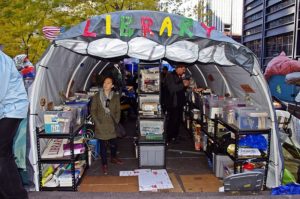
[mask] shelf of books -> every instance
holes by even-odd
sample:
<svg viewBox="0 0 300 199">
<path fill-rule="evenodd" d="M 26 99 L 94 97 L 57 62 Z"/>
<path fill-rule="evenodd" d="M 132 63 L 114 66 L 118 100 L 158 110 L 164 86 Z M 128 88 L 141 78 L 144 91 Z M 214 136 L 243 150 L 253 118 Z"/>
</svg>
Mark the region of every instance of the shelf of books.
<svg viewBox="0 0 300 199">
<path fill-rule="evenodd" d="M 138 90 L 139 112 L 138 120 L 139 138 L 138 148 L 139 168 L 154 167 L 165 167 L 166 165 L 165 161 L 166 157 L 166 144 L 164 134 L 164 116 L 161 110 L 160 99 L 160 69 L 161 65 L 160 62 L 141 62 L 139 65 L 139 86 Z"/>
<path fill-rule="evenodd" d="M 80 183 L 86 169 L 86 162 L 82 160 L 74 162 L 74 164 L 70 163 L 68 164 L 62 164 L 46 165 L 46 169 L 44 175 L 46 176 L 48 172 L 49 173 L 52 173 L 47 176 L 47 177 L 40 176 L 40 191 L 76 191 L 77 187 Z M 74 165 L 74 168 L 72 168 L 73 166 Z"/>
<path fill-rule="evenodd" d="M 66 101 L 63 105 L 59 105 L 50 110 L 44 112 L 44 129 L 36 129 L 38 156 L 39 178 L 40 183 L 39 186 L 40 191 L 77 191 L 77 188 L 83 176 L 85 171 L 88 167 L 88 153 L 87 146 L 85 142 L 83 134 L 85 133 L 85 123 L 88 113 L 88 109 L 89 97 L 79 94 L 80 98 L 76 96 L 76 100 L 70 101 Z"/>
<path fill-rule="evenodd" d="M 227 96 L 218 96 L 203 89 L 201 93 L 193 92 L 189 102 L 189 106 L 186 111 L 189 118 L 185 119 L 195 138 L 195 148 L 204 151 L 208 156 L 213 165 L 213 170 L 217 177 L 224 178 L 231 175 L 252 172 L 260 172 L 265 186 L 266 183 L 269 164 L 271 131 L 270 126 L 270 120 L 268 112 L 264 108 L 253 102 L 247 93 L 244 99 Z"/>
<path fill-rule="evenodd" d="M 84 172 L 87 167 L 87 149 L 82 138 L 80 137 L 73 137 L 68 139 L 57 139 L 53 138 L 49 139 L 42 139 L 47 141 L 45 147 L 42 153 L 40 150 L 40 137 L 38 140 L 38 148 L 39 146 L 38 155 L 39 176 L 40 180 L 40 191 L 53 190 L 70 190 L 77 191 L 77 185 Z"/>
</svg>

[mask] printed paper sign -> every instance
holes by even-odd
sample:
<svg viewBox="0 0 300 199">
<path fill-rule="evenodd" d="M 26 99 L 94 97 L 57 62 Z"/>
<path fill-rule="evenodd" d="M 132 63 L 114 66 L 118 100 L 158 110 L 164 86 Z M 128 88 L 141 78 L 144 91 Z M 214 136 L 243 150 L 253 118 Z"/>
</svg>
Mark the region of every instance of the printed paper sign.
<svg viewBox="0 0 300 199">
<path fill-rule="evenodd" d="M 255 93 L 255 92 L 250 85 L 246 84 L 241 84 L 240 86 L 245 92 L 246 93 Z"/>
</svg>

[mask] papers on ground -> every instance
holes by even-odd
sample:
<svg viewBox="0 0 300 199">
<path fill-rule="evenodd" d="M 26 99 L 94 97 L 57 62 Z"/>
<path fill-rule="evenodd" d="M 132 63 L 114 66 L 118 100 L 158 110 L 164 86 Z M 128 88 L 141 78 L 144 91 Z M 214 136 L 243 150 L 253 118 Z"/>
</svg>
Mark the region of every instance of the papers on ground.
<svg viewBox="0 0 300 199">
<path fill-rule="evenodd" d="M 155 170 L 147 169 L 137 169 L 133 171 L 120 171 L 120 176 L 138 176 L 139 187 L 139 191 L 157 191 L 160 189 L 170 189 L 174 188 L 172 183 L 166 170 L 164 169 Z"/>
</svg>

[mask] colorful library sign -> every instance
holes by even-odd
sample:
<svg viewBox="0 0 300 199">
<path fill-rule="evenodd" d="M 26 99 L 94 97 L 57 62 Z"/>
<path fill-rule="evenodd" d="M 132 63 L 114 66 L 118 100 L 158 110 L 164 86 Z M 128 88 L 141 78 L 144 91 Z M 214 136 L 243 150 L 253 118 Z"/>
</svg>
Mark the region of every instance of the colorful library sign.
<svg viewBox="0 0 300 199">
<path fill-rule="evenodd" d="M 131 26 L 138 24 L 142 32 L 142 36 L 146 37 L 149 36 L 154 36 L 153 27 L 157 30 L 159 36 L 163 36 L 165 33 L 169 37 L 171 37 L 173 33 L 173 27 L 175 27 L 172 20 L 170 16 L 167 16 L 162 19 L 162 21 L 158 22 L 152 18 L 148 16 L 141 16 L 139 23 L 131 16 L 119 16 L 119 33 L 120 37 L 132 37 L 134 33 L 135 28 Z M 178 35 L 182 37 L 188 36 L 190 38 L 194 36 L 193 30 L 193 26 L 194 22 L 192 19 L 188 18 L 182 17 L 179 22 L 179 28 L 176 23 L 176 26 L 178 30 Z M 97 37 L 98 32 L 97 34 L 96 30 L 90 32 L 91 21 L 92 20 L 88 19 L 85 26 L 84 31 L 82 35 L 86 37 Z M 111 15 L 106 15 L 105 20 L 105 33 L 100 34 L 111 35 L 112 33 L 112 19 Z M 201 23 L 202 28 L 204 28 L 206 32 L 207 37 L 210 37 L 210 32 L 216 28 L 212 27 L 208 27 L 203 23 Z"/>
</svg>

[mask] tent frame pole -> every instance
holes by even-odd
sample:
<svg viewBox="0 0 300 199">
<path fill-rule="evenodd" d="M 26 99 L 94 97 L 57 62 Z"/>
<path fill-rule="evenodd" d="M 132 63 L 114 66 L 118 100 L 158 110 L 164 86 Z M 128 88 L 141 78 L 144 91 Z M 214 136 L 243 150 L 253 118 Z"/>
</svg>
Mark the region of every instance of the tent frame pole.
<svg viewBox="0 0 300 199">
<path fill-rule="evenodd" d="M 30 141 L 31 145 L 30 154 L 32 153 L 32 159 L 33 163 L 32 164 L 34 171 L 34 178 L 35 190 L 39 191 L 39 177 L 38 162 L 38 158 L 36 140 L 36 105 L 38 104 L 36 96 L 39 96 L 40 87 L 40 83 L 43 76 L 44 77 L 45 72 L 46 68 L 42 67 L 38 67 L 38 68 L 34 83 L 32 85 L 32 92 L 29 97 L 30 99 L 30 110 L 29 125 Z M 52 44 L 47 54 L 41 61 L 39 65 L 42 66 L 46 66 L 49 61 L 50 57 L 51 57 L 54 50 L 54 45 Z"/>
<path fill-rule="evenodd" d="M 92 69 L 89 74 L 87 78 L 86 79 L 83 89 L 85 92 L 86 90 L 87 85 L 89 78 L 90 80 L 90 77 L 93 73 L 94 71 L 100 63 L 103 63 L 101 62 L 103 61 L 99 60 Z"/>
</svg>

